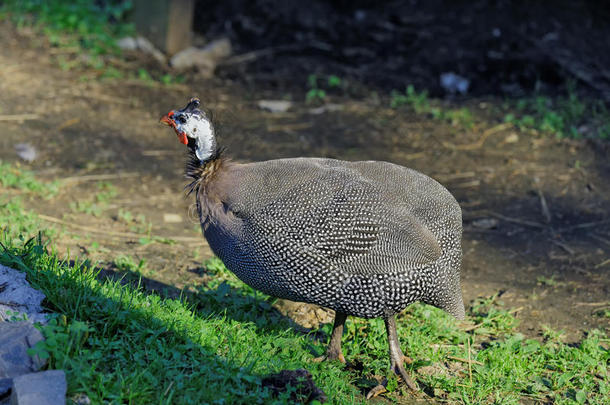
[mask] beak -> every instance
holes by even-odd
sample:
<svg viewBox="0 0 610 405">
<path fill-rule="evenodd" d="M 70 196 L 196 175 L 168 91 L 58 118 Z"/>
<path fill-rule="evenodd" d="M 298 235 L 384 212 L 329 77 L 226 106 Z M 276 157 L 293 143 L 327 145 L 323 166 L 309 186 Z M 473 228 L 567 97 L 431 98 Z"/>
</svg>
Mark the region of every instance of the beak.
<svg viewBox="0 0 610 405">
<path fill-rule="evenodd" d="M 160 123 L 161 122 L 169 126 L 173 126 L 173 122 L 169 117 L 167 114 L 160 119 Z"/>
</svg>

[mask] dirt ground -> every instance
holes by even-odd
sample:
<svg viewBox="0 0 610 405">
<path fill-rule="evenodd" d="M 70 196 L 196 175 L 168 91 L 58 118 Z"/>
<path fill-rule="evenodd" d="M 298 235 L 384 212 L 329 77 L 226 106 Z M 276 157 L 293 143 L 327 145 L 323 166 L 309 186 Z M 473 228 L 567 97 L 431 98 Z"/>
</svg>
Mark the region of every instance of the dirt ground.
<svg viewBox="0 0 610 405">
<path fill-rule="evenodd" d="M 333 97 L 331 101 L 341 108 L 314 115 L 302 94 L 276 87 L 246 85 L 226 77 L 207 80 L 191 77 L 186 84 L 165 85 L 133 80 L 90 80 L 96 72 L 61 70 L 54 60 L 63 49 L 49 49 L 42 40 L 26 32 L 17 33 L 5 22 L 0 26 L 0 115 L 30 114 L 22 119 L 0 123 L 0 159 L 32 169 L 41 180 L 64 180 L 59 195 L 49 200 L 24 198 L 25 206 L 44 216 L 43 223 L 61 230 L 54 241 L 61 251 L 87 258 L 113 271 L 112 259 L 122 254 L 146 260 L 145 284 L 152 289 L 179 288 L 204 282 L 207 276 L 201 262 L 212 255 L 200 234 L 191 199 L 183 197 L 185 151 L 172 132 L 158 122 L 161 115 L 184 104 L 190 96 L 199 96 L 205 106 L 217 111 L 223 124 L 221 141 L 236 160 L 251 161 L 298 156 L 322 156 L 353 160 L 364 159 L 387 160 L 416 169 L 440 181 L 453 193 L 463 208 L 464 224 L 462 282 L 466 305 L 477 297 L 498 294 L 507 307 L 515 308 L 522 333 L 536 337 L 544 325 L 567 331 L 567 341 L 575 341 L 592 328 L 610 329 L 609 319 L 599 313 L 610 305 L 609 257 L 610 245 L 610 149 L 606 143 L 563 140 L 523 133 L 501 123 L 500 100 L 488 97 L 472 98 L 461 103 L 482 119 L 470 131 L 403 110 L 388 109 L 387 102 L 372 98 Z M 99 191 L 100 180 L 112 184 L 118 192 L 96 217 L 70 207 L 77 202 L 91 200 Z M 144 216 L 152 225 L 150 234 L 175 240 L 176 244 L 138 243 L 138 223 L 121 219 L 118 210 Z M 305 307 L 280 304 L 284 311 L 306 327 L 328 318 L 328 314 Z M 294 108 L 278 115 L 257 108 L 257 100 L 293 98 Z M 32 164 L 19 161 L 14 145 L 23 142 L 32 144 L 40 154 Z M 136 69 L 135 62 L 126 62 L 125 69 Z"/>
</svg>

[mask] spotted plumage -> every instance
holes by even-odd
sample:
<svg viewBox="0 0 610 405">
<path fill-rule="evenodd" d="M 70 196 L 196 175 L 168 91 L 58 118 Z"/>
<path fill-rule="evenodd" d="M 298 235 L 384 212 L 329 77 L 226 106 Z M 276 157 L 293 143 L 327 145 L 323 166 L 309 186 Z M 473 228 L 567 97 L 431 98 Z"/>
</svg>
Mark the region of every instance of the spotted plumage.
<svg viewBox="0 0 610 405">
<path fill-rule="evenodd" d="M 242 280 L 254 288 L 277 297 L 317 304 L 338 311 L 328 357 L 341 359 L 340 335 L 346 315 L 368 318 L 384 317 L 388 331 L 392 367 L 411 387 L 415 387 L 404 370 L 396 335 L 393 316 L 412 302 L 421 301 L 439 307 L 461 319 L 464 315 L 459 274 L 461 258 L 461 210 L 452 195 L 436 181 L 416 171 L 390 163 L 373 161 L 355 162 L 316 158 L 298 158 L 239 164 L 226 159 L 216 149 L 203 158 L 199 145 L 217 143 L 199 140 L 196 133 L 186 132 L 192 154 L 186 173 L 192 180 L 189 187 L 195 194 L 204 235 L 215 254 Z M 174 114 L 194 127 L 202 120 L 196 103 Z M 197 114 L 197 121 L 189 118 Z M 179 128 L 174 127 L 180 138 Z"/>
</svg>

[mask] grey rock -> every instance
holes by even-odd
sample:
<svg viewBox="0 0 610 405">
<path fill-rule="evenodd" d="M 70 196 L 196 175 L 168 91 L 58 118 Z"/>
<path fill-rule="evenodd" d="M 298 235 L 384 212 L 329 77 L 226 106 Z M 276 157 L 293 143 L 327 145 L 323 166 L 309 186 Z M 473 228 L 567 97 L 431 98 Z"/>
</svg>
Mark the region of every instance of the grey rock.
<svg viewBox="0 0 610 405">
<path fill-rule="evenodd" d="M 122 38 L 117 41 L 117 45 L 120 49 L 133 51 L 138 49 L 138 46 L 136 38 L 132 37 L 126 37 Z"/>
<path fill-rule="evenodd" d="M 207 76 L 211 76 L 217 64 L 222 60 L 231 55 L 232 51 L 231 42 L 226 38 L 222 38 L 211 42 L 203 48 L 189 47 L 175 54 L 170 60 L 170 65 L 177 69 L 185 69 L 191 67 L 198 67 L 201 73 Z"/>
<path fill-rule="evenodd" d="M 259 100 L 257 104 L 260 109 L 268 111 L 274 113 L 283 113 L 289 110 L 292 106 L 292 102 L 283 100 Z"/>
<path fill-rule="evenodd" d="M 31 144 L 27 143 L 20 143 L 15 145 L 15 149 L 19 157 L 28 162 L 31 162 L 35 160 L 38 154 L 37 151 Z"/>
<path fill-rule="evenodd" d="M 67 384 L 65 374 L 63 370 L 50 370 L 41 372 L 26 374 L 14 378 L 11 399 L 11 405 L 64 405 L 66 401 Z"/>
<path fill-rule="evenodd" d="M 0 265 L 0 322 L 4 320 L 9 320 L 12 314 L 18 318 L 25 317 L 33 323 L 38 322 L 43 323 L 47 322 L 46 316 L 42 313 L 41 301 L 46 297 L 43 293 L 32 288 L 26 280 L 25 273 Z"/>
<path fill-rule="evenodd" d="M 499 222 L 497 219 L 493 218 L 480 218 L 482 219 L 473 220 L 472 222 L 472 226 L 476 228 L 483 229 L 492 229 L 497 228 Z"/>
<path fill-rule="evenodd" d="M 470 80 L 453 72 L 447 72 L 440 75 L 440 83 L 444 90 L 451 94 L 459 93 L 462 94 L 466 94 L 468 90 L 470 84 Z"/>
<path fill-rule="evenodd" d="M 136 51 L 140 51 L 151 55 L 159 62 L 163 64 L 167 62 L 165 55 L 152 44 L 147 38 L 141 37 L 124 37 L 117 41 L 117 45 L 123 50 Z"/>
<path fill-rule="evenodd" d="M 36 371 L 46 363 L 37 356 L 32 357 L 27 354 L 27 350 L 43 339 L 42 333 L 30 323 L 26 321 L 20 322 L 0 322 L 0 378 L 10 378 Z"/>
<path fill-rule="evenodd" d="M 12 386 L 12 379 L 10 378 L 0 378 L 0 398 L 1 398 L 7 394 L 10 390 Z"/>
</svg>

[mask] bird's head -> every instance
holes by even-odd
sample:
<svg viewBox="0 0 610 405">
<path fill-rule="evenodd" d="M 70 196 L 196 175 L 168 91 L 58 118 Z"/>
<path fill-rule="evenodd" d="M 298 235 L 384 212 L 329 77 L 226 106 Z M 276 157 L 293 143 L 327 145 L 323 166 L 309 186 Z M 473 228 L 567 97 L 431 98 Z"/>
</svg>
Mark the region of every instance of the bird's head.
<svg viewBox="0 0 610 405">
<path fill-rule="evenodd" d="M 173 128 L 177 135 L 180 142 L 186 145 L 193 150 L 199 160 L 205 162 L 216 153 L 216 142 L 214 128 L 211 121 L 205 112 L 199 109 L 200 101 L 196 98 L 192 98 L 186 106 L 180 110 L 173 110 L 161 118 L 160 121 Z"/>
</svg>

